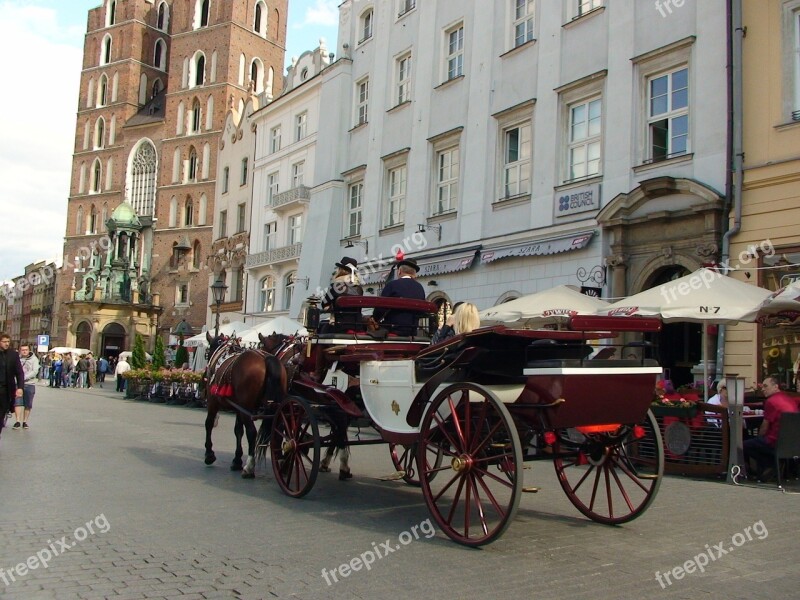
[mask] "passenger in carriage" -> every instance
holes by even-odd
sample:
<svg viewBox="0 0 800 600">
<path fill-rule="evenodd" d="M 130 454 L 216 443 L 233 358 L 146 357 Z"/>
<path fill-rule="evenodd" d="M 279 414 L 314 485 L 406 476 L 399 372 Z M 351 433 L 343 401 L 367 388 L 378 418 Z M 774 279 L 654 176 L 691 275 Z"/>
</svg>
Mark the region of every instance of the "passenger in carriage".
<svg viewBox="0 0 800 600">
<path fill-rule="evenodd" d="M 452 314 L 448 319 L 447 323 L 435 333 L 432 339 L 432 344 L 439 343 L 457 335 L 470 332 L 480 327 L 480 319 L 477 307 L 471 303 L 458 302 L 455 306 Z"/>
<path fill-rule="evenodd" d="M 396 264 L 398 277 L 385 285 L 380 296 L 422 300 L 426 299 L 425 291 L 423 287 L 416 279 L 419 267 L 414 259 L 403 259 Z M 391 309 L 374 309 L 373 316 L 375 320 L 389 326 L 389 331 L 398 335 L 411 336 L 416 335 L 418 315 L 414 312 Z"/>
<path fill-rule="evenodd" d="M 338 262 L 334 264 L 337 268 L 328 290 L 323 299 L 322 310 L 333 311 L 336 299 L 341 296 L 363 296 L 364 292 L 359 280 L 357 269 L 357 259 L 345 256 Z M 361 308 L 345 309 L 338 308 L 333 312 L 329 325 L 325 332 L 346 332 L 352 330 L 358 331 L 363 329 Z"/>
</svg>

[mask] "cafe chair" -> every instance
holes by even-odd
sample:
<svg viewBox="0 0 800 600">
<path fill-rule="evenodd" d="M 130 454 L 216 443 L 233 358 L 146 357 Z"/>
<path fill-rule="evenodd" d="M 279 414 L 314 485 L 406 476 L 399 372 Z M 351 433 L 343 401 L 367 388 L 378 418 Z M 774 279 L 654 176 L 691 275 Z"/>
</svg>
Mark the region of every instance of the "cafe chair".
<svg viewBox="0 0 800 600">
<path fill-rule="evenodd" d="M 778 438 L 775 449 L 776 469 L 778 489 L 786 492 L 782 485 L 781 474 L 781 460 L 800 458 L 800 413 L 783 413 L 780 420 L 780 428 Z"/>
</svg>

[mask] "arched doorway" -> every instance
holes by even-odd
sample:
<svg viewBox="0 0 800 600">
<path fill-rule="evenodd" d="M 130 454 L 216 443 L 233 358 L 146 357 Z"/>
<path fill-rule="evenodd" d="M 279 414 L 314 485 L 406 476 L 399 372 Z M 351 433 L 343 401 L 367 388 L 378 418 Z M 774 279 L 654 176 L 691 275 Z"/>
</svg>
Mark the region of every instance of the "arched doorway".
<svg viewBox="0 0 800 600">
<path fill-rule="evenodd" d="M 103 332 L 101 350 L 102 356 L 111 357 L 117 357 L 125 348 L 125 331 L 123 327 L 117 323 L 110 323 L 104 328 Z"/>
<path fill-rule="evenodd" d="M 443 292 L 436 291 L 428 296 L 428 300 L 437 306 L 436 322 L 432 325 L 433 327 L 432 332 L 440 328 L 445 324 L 452 313 L 452 306 L 449 297 Z"/>
<path fill-rule="evenodd" d="M 702 325 L 695 323 L 665 323 L 660 334 L 654 341 L 658 344 L 658 359 L 664 370 L 665 379 L 671 380 L 675 388 L 681 385 L 693 383 L 694 379 L 692 368 L 702 362 Z M 689 274 L 689 270 L 679 265 L 670 265 L 659 269 L 652 274 L 646 289 L 654 288 Z"/>
<path fill-rule="evenodd" d="M 86 321 L 82 321 L 76 328 L 76 347 L 78 348 L 91 350 L 90 343 L 91 345 L 91 338 L 92 328 L 90 323 Z"/>
</svg>

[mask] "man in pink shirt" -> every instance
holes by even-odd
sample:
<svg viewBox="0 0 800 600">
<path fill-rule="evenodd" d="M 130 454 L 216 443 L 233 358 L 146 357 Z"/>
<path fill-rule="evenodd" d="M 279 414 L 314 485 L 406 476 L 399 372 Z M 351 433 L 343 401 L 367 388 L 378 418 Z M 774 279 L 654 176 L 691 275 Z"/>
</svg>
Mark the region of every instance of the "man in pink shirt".
<svg viewBox="0 0 800 600">
<path fill-rule="evenodd" d="M 757 437 L 744 441 L 744 452 L 745 464 L 750 467 L 750 458 L 754 459 L 757 466 L 756 475 L 759 480 L 763 480 L 766 470 L 775 464 L 775 448 L 779 434 L 781 415 L 786 412 L 798 412 L 798 406 L 797 401 L 780 390 L 779 381 L 777 377 L 773 375 L 765 378 L 763 383 L 762 388 L 767 399 L 764 405 L 764 417 Z"/>
</svg>

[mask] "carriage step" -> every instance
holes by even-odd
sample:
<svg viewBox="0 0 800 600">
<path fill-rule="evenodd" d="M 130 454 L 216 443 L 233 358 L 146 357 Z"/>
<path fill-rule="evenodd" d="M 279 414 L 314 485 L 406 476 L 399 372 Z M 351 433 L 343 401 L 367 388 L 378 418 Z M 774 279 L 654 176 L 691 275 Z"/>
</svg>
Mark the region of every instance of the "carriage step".
<svg viewBox="0 0 800 600">
<path fill-rule="evenodd" d="M 540 489 L 541 488 L 535 487 L 523 487 L 522 490 L 523 493 L 537 493 Z"/>
<path fill-rule="evenodd" d="M 641 474 L 636 476 L 640 479 L 650 480 L 654 480 L 658 479 L 658 475 L 652 474 Z"/>
</svg>

